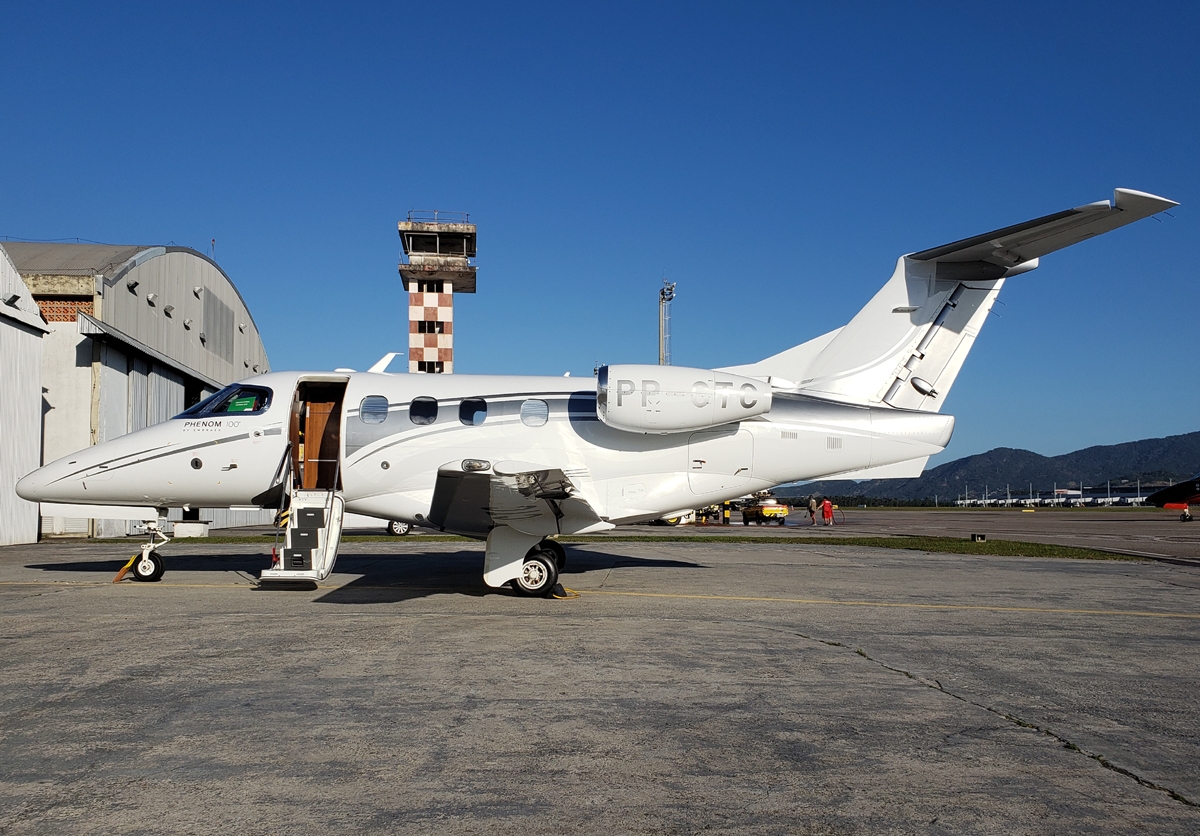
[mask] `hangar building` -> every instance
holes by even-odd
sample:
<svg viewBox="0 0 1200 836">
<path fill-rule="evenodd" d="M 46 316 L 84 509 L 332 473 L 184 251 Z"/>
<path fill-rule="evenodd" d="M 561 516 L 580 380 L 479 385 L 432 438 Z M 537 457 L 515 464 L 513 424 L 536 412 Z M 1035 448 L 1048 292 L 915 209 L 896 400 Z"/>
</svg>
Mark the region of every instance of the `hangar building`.
<svg viewBox="0 0 1200 836">
<path fill-rule="evenodd" d="M 229 383 L 270 370 L 267 356 L 252 316 L 233 282 L 213 260 L 190 248 L 171 246 L 131 246 L 72 243 L 2 242 L 45 320 L 41 370 L 42 464 L 83 448 L 166 420 Z M 127 521 L 44 516 L 41 521 L 42 534 L 89 533 L 95 536 L 123 536 L 131 530 Z M 218 527 L 270 521 L 269 511 L 204 511 L 200 514 Z"/>
<path fill-rule="evenodd" d="M 40 465 L 41 421 L 41 373 L 43 337 L 49 330 L 38 311 L 38 307 L 7 254 L 0 247 L 0 545 L 36 542 L 38 535 L 38 505 L 18 498 L 13 488 L 19 478 Z"/>
</svg>

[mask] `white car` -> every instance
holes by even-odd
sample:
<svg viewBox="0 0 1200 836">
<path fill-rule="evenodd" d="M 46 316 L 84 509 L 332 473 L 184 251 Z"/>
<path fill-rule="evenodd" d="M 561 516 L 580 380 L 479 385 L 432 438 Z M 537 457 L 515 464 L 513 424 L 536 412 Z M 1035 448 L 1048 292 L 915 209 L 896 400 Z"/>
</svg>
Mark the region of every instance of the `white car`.
<svg viewBox="0 0 1200 836">
<path fill-rule="evenodd" d="M 410 533 L 412 526 L 406 522 L 395 520 L 384 520 L 379 518 L 353 513 L 346 513 L 342 527 L 342 531 L 369 530 L 376 530 L 382 527 L 389 534 L 396 536 L 403 536 Z"/>
</svg>

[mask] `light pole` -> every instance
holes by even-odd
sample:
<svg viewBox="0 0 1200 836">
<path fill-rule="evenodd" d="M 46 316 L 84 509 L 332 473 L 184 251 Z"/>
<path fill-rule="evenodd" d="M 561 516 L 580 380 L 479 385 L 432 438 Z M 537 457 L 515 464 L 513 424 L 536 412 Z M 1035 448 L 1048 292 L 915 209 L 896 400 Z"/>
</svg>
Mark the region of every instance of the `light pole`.
<svg viewBox="0 0 1200 836">
<path fill-rule="evenodd" d="M 675 282 L 668 283 L 664 277 L 662 287 L 659 292 L 659 365 L 670 365 L 670 303 L 675 298 Z"/>
</svg>

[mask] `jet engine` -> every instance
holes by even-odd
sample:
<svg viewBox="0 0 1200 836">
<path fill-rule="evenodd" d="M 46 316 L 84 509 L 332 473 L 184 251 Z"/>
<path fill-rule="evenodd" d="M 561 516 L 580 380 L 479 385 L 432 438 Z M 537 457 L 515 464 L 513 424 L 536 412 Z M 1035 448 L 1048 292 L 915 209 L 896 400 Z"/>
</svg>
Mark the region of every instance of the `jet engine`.
<svg viewBox="0 0 1200 836">
<path fill-rule="evenodd" d="M 647 434 L 661 434 L 697 430 L 743 420 L 767 413 L 773 404 L 770 384 L 760 380 L 711 370 L 659 365 L 613 365 L 600 367 L 598 374 L 597 414 L 607 426 L 625 431 Z"/>
</svg>

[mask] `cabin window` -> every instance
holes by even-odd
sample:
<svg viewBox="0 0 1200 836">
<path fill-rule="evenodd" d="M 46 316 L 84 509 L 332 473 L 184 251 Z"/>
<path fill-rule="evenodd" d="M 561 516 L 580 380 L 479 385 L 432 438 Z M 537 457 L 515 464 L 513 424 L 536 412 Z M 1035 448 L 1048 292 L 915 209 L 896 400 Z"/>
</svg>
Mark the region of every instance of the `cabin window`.
<svg viewBox="0 0 1200 836">
<path fill-rule="evenodd" d="M 273 391 L 265 387 L 239 385 L 235 384 L 221 390 L 179 414 L 175 418 L 194 418 L 199 416 L 228 415 L 232 414 L 245 415 L 262 414 L 270 405 Z"/>
<path fill-rule="evenodd" d="M 409 412 L 411 422 L 418 425 L 428 425 L 432 424 L 436 421 L 438 413 L 438 403 L 435 399 L 427 397 L 414 398 L 410 405 Z"/>
<path fill-rule="evenodd" d="M 385 422 L 388 414 L 388 400 L 382 396 L 372 395 L 364 398 L 361 403 L 359 416 L 362 423 L 367 424 L 380 424 Z"/>
<path fill-rule="evenodd" d="M 485 400 L 477 398 L 472 398 L 463 400 L 460 406 L 459 413 L 460 420 L 464 425 L 471 426 L 477 426 L 482 424 L 486 418 L 487 410 L 487 405 Z"/>
<path fill-rule="evenodd" d="M 527 399 L 521 404 L 520 413 L 521 422 L 527 426 L 534 427 L 539 427 L 547 424 L 549 411 L 547 402 L 539 399 Z"/>
</svg>

